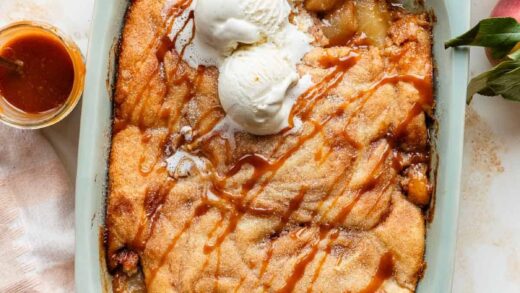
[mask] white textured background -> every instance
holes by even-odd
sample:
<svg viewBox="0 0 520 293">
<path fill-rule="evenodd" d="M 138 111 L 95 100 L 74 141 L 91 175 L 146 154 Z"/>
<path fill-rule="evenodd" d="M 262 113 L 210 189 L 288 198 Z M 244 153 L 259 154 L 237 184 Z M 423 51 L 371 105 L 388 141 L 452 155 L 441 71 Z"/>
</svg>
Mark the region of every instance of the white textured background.
<svg viewBox="0 0 520 293">
<path fill-rule="evenodd" d="M 477 97 L 468 110 L 466 125 L 463 189 L 460 214 L 456 269 L 453 292 L 469 293 L 478 292 L 520 292 L 520 103 L 514 103 L 495 98 Z M 87 46 L 93 0 L 0 0 L 0 25 L 4 25 L 12 21 L 21 19 L 44 20 L 57 26 L 76 40 L 85 54 Z M 79 107 L 71 116 L 58 125 L 44 131 L 44 135 L 48 137 L 62 159 L 73 179 L 75 174 L 79 120 Z M 497 0 L 472 0 L 472 25 L 489 14 Z M 472 49 L 471 64 L 471 74 L 474 75 L 488 68 L 488 63 L 481 49 Z"/>
<path fill-rule="evenodd" d="M 455 282 L 453 292 L 469 293 L 476 292 L 520 292 L 520 103 L 507 101 L 497 98 L 477 97 L 469 108 L 466 119 L 465 154 L 464 162 L 463 193 L 461 201 Z M 472 0 L 472 25 L 482 18 L 487 17 L 492 10 L 496 0 Z M 490 68 L 482 49 L 471 49 L 471 75 L 473 76 Z"/>
</svg>

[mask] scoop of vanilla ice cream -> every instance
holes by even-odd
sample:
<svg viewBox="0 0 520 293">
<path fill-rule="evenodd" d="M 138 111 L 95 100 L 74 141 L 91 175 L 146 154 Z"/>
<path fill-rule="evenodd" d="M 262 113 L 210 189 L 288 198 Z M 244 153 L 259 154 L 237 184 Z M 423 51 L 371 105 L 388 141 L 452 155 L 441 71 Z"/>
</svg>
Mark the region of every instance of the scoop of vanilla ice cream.
<svg viewBox="0 0 520 293">
<path fill-rule="evenodd" d="M 277 133 L 287 126 L 287 121 L 291 107 L 286 105 L 289 101 L 286 97 L 288 90 L 294 86 L 298 80 L 299 76 L 294 65 L 291 61 L 289 56 L 270 43 L 239 50 L 225 60 L 220 68 L 219 85 L 218 83 L 220 101 L 224 109 L 230 118 L 240 125 L 247 131 L 256 135 L 264 135 Z"/>
<path fill-rule="evenodd" d="M 279 30 L 288 22 L 288 18 L 290 11 L 290 7 L 287 0 L 206 0 L 198 0 L 195 7 L 195 23 L 197 31 L 197 38 L 215 49 L 222 55 L 228 56 L 237 48 L 240 43 L 245 44 L 253 44 L 258 42 Z"/>
</svg>

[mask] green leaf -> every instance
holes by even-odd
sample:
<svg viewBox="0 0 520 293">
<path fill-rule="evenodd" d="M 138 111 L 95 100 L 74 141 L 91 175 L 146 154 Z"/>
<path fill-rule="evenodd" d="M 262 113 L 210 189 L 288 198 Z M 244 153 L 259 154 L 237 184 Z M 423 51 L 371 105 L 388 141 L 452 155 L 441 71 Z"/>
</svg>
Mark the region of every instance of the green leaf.
<svg viewBox="0 0 520 293">
<path fill-rule="evenodd" d="M 445 48 L 464 46 L 478 46 L 492 48 L 493 58 L 500 59 L 506 56 L 520 40 L 520 24 L 513 18 L 489 18 L 481 21 L 476 26 L 466 33 L 445 43 Z"/>
<path fill-rule="evenodd" d="M 507 100 L 520 101 L 520 60 L 516 59 L 517 60 L 510 60 L 504 61 L 490 70 L 472 79 L 472 80 L 468 86 L 467 104 L 471 102 L 473 96 L 478 93 L 487 96 L 496 96 L 500 95 Z"/>
<path fill-rule="evenodd" d="M 511 51 L 512 47 L 507 46 L 509 47 L 499 48 L 491 48 L 491 53 L 492 57 L 496 60 L 500 60 L 507 56 Z"/>
<path fill-rule="evenodd" d="M 480 93 L 483 95 L 490 96 L 494 95 L 490 92 L 485 92 L 489 94 L 489 95 L 482 93 L 487 89 L 487 85 L 488 73 L 484 73 L 476 77 L 471 80 L 468 86 L 467 93 L 467 100 L 466 100 L 468 105 L 470 104 L 472 100 L 474 95 L 478 93 Z"/>
<path fill-rule="evenodd" d="M 520 67 L 516 68 L 516 69 L 509 72 L 488 83 L 488 87 L 493 90 L 493 92 L 499 95 L 508 100 L 516 101 L 520 101 Z"/>
<path fill-rule="evenodd" d="M 518 50 L 517 50 L 508 55 L 508 58 L 512 60 L 520 60 L 520 49 Z"/>
</svg>

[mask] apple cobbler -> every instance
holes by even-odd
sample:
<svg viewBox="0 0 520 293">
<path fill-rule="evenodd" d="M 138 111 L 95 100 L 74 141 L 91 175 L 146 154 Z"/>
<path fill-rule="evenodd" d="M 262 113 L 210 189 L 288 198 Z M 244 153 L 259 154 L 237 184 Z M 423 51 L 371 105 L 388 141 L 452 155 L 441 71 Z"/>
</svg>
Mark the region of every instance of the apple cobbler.
<svg viewBox="0 0 520 293">
<path fill-rule="evenodd" d="M 431 199 L 429 126 L 433 109 L 432 21 L 427 13 L 407 11 L 395 1 L 371 0 L 264 0 L 233 1 L 225 0 L 133 0 L 128 11 L 121 42 L 114 106 L 113 134 L 109 170 L 109 188 L 106 223 L 107 265 L 113 276 L 113 291 L 122 292 L 414 292 L 424 268 L 426 218 Z M 197 41 L 214 49 L 223 44 L 214 58 L 196 57 Z M 298 57 L 293 56 L 296 41 L 284 42 L 293 33 L 307 41 Z M 277 10 L 273 17 L 255 17 L 269 10 L 270 3 L 287 7 L 287 15 Z M 211 32 L 207 39 L 195 37 L 205 30 Z M 212 21 L 221 21 L 213 27 L 198 27 Z"/>
</svg>

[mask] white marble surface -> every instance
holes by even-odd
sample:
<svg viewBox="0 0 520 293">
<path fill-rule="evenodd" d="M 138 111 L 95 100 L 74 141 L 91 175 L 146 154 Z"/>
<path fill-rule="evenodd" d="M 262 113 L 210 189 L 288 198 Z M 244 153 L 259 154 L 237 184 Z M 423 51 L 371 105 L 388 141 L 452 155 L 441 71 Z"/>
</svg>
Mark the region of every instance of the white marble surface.
<svg viewBox="0 0 520 293">
<path fill-rule="evenodd" d="M 460 212 L 457 255 L 455 279 L 453 292 L 520 292 L 520 214 L 518 210 L 520 206 L 520 103 L 506 101 L 500 98 L 476 97 L 468 110 L 466 125 L 463 190 Z M 476 24 L 480 18 L 487 17 L 497 0 L 472 0 L 472 24 Z M 475 75 L 490 68 L 482 49 L 471 49 L 471 75 Z"/>
<path fill-rule="evenodd" d="M 461 201 L 457 255 L 453 292 L 471 293 L 498 292 L 520 292 L 520 225 L 520 213 L 516 211 L 520 206 L 520 103 L 507 102 L 499 98 L 477 97 L 468 110 L 465 143 L 463 190 Z M 74 38 L 86 55 L 87 46 L 93 0 L 0 0 L 0 26 L 21 19 L 41 20 L 52 23 Z M 61 156 L 73 180 L 75 173 L 80 108 L 77 108 L 69 118 L 57 125 L 43 131 Z M 472 0 L 472 25 L 489 14 L 496 0 Z M 481 49 L 473 49 L 471 60 L 471 74 L 474 75 L 488 68 L 488 63 Z"/>
</svg>

